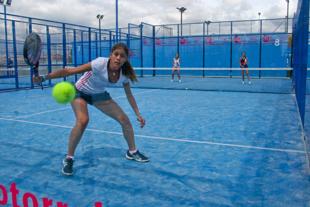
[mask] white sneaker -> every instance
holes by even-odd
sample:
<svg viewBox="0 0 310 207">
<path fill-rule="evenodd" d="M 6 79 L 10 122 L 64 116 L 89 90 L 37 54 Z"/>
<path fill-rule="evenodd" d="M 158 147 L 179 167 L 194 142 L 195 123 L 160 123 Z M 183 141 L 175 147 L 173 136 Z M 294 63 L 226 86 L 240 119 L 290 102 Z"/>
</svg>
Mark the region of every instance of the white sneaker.
<svg viewBox="0 0 310 207">
<path fill-rule="evenodd" d="M 172 82 L 175 80 L 171 79 L 171 83 Z"/>
<path fill-rule="evenodd" d="M 251 85 L 251 81 L 249 81 L 248 84 Z"/>
<path fill-rule="evenodd" d="M 243 80 L 242 82 L 243 86 L 245 83 Z"/>
<path fill-rule="evenodd" d="M 181 80 L 179 80 L 179 83 L 181 83 Z"/>
</svg>

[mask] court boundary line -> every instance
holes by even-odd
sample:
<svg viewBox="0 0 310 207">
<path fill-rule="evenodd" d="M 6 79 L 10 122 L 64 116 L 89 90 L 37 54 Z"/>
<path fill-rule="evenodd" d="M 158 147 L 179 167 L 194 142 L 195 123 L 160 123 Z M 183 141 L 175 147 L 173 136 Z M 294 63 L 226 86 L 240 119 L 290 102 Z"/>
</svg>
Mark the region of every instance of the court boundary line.
<svg viewBox="0 0 310 207">
<path fill-rule="evenodd" d="M 203 144 L 210 145 L 223 146 L 228 147 L 241 148 L 250 149 L 261 150 L 277 152 L 296 153 L 302 154 L 306 154 L 306 152 L 301 150 L 287 149 L 273 148 L 265 147 L 261 147 L 246 145 L 232 144 L 216 142 L 207 141 L 191 140 L 188 138 L 174 138 L 155 136 L 146 135 L 142 135 L 136 134 L 135 137 L 145 138 L 149 139 L 158 140 L 171 141 L 187 143 Z M 24 120 L 12 119 L 4 118 L 0 117 L 0 120 L 10 121 L 24 123 L 28 124 L 41 125 L 51 127 L 64 128 L 68 129 L 72 129 L 72 127 L 70 126 L 61 125 L 55 124 L 51 124 L 39 122 L 28 121 Z M 110 134 L 119 135 L 123 136 L 123 132 L 116 132 L 103 130 L 87 128 L 86 131 L 96 132 Z"/>
</svg>

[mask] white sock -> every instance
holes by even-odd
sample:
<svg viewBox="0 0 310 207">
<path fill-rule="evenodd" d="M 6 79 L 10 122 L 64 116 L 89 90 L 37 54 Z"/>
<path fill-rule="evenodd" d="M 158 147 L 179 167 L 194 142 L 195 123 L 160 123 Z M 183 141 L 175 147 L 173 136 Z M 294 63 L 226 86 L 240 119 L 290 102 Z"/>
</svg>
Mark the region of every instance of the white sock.
<svg viewBox="0 0 310 207">
<path fill-rule="evenodd" d="M 133 154 L 137 152 L 139 150 L 136 149 L 131 151 L 130 149 L 129 152 L 131 154 Z"/>
<path fill-rule="evenodd" d="M 74 156 L 70 156 L 68 155 L 65 157 L 73 160 L 74 160 Z"/>
</svg>

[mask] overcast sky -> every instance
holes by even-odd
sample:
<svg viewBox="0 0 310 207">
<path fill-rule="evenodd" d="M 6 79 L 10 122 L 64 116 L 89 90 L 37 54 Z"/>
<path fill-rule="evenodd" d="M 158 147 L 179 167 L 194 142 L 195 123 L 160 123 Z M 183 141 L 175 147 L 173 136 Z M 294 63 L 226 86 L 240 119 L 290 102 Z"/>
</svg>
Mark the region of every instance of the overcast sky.
<svg viewBox="0 0 310 207">
<path fill-rule="evenodd" d="M 250 19 L 258 19 L 258 12 L 261 12 L 261 18 L 283 18 L 286 16 L 287 4 L 286 0 L 118 0 L 119 8 L 119 27 L 127 27 L 127 23 L 139 24 L 141 21 L 152 24 L 159 24 L 180 23 L 180 14 L 176 8 L 184 6 L 187 9 L 183 15 L 183 22 L 201 22 L 206 20 L 217 21 L 243 20 Z M 115 27 L 115 0 L 12 0 L 12 6 L 7 8 L 8 13 L 40 18 L 95 27 L 98 27 L 98 21 L 95 16 L 99 13 L 105 15 L 102 24 L 102 28 L 111 28 Z M 290 0 L 289 9 L 289 15 L 291 18 L 296 10 L 298 0 Z"/>
</svg>

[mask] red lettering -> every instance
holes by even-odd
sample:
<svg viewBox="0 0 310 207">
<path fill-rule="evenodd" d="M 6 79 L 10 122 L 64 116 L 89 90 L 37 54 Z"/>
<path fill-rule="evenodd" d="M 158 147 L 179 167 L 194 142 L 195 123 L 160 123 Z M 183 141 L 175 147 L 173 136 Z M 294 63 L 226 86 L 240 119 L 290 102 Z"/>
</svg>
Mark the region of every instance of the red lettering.
<svg viewBox="0 0 310 207">
<path fill-rule="evenodd" d="M 20 191 L 16 189 L 16 184 L 14 183 L 12 183 L 10 187 L 10 191 L 12 195 L 12 199 L 13 207 L 20 207 L 17 203 L 17 195 L 19 192 Z"/>
<path fill-rule="evenodd" d="M 100 202 L 96 202 L 95 205 L 95 207 L 103 207 L 103 204 Z"/>
<path fill-rule="evenodd" d="M 52 206 L 53 201 L 47 198 L 44 198 L 42 199 L 43 203 L 43 207 L 48 207 Z"/>
<path fill-rule="evenodd" d="M 162 44 L 160 39 L 156 39 L 155 42 L 156 45 L 161 45 Z"/>
<path fill-rule="evenodd" d="M 23 194 L 22 201 L 22 207 L 34 207 L 39 207 L 39 202 L 36 196 L 29 192 L 25 192 L 27 193 Z M 12 182 L 10 186 L 10 191 L 12 195 L 12 207 L 21 207 L 21 206 L 18 205 L 18 197 L 19 191 L 17 188 L 16 183 Z M 0 184 L 0 206 L 4 206 L 8 204 L 8 199 L 9 194 L 7 190 L 4 186 Z M 52 207 L 53 203 L 53 200 L 46 197 L 44 197 L 43 199 L 42 197 L 43 207 Z M 68 204 L 59 201 L 59 202 L 56 203 L 56 207 L 68 207 Z M 103 207 L 103 203 L 98 201 L 94 203 L 94 207 Z"/>
<path fill-rule="evenodd" d="M 6 205 L 8 201 L 8 196 L 5 186 L 1 185 L 0 184 L 0 188 L 2 192 L 3 197 L 2 195 L 2 200 L 0 200 L 0 205 Z"/>
<path fill-rule="evenodd" d="M 32 201 L 32 205 L 33 207 L 37 207 L 39 206 L 37 198 L 36 199 L 35 195 L 32 194 L 27 192 L 27 194 L 26 192 L 23 196 L 23 206 L 25 207 L 29 207 L 29 203 L 28 200 L 31 199 Z"/>
<path fill-rule="evenodd" d="M 63 202 L 57 202 L 57 207 L 68 207 L 68 205 L 66 204 L 61 203 Z"/>
</svg>

